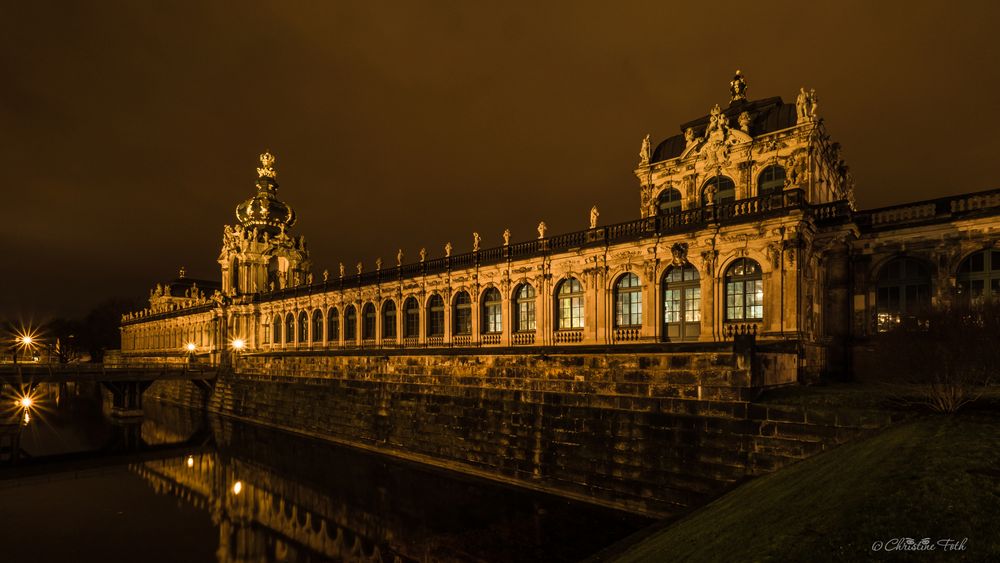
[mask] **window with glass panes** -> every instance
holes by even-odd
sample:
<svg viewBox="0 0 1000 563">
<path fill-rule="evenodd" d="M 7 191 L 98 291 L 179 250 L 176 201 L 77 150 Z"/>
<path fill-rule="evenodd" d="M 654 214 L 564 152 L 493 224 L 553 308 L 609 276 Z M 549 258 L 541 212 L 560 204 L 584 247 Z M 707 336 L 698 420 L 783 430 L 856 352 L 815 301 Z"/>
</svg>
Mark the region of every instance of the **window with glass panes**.
<svg viewBox="0 0 1000 563">
<path fill-rule="evenodd" d="M 285 343 L 290 344 L 294 343 L 295 333 L 295 324 L 294 317 L 291 312 L 286 314 L 285 321 Z"/>
<path fill-rule="evenodd" d="M 903 257 L 890 260 L 880 270 L 876 293 L 877 327 L 879 331 L 886 331 L 901 323 L 906 318 L 911 318 L 930 306 L 930 272 L 925 264 L 915 259 Z"/>
<path fill-rule="evenodd" d="M 672 188 L 665 188 L 657 197 L 658 210 L 662 214 L 667 214 L 679 212 L 682 208 L 682 196 L 679 190 Z"/>
<path fill-rule="evenodd" d="M 383 304 L 382 325 L 382 335 L 383 339 L 396 339 L 396 306 L 394 301 L 388 300 Z"/>
<path fill-rule="evenodd" d="M 497 333 L 502 332 L 502 302 L 500 292 L 495 288 L 488 288 L 483 296 L 483 333 Z"/>
<path fill-rule="evenodd" d="M 704 183 L 701 191 L 703 205 L 707 205 L 709 201 L 709 192 L 714 192 L 712 199 L 715 205 L 720 205 L 735 200 L 735 184 L 731 178 L 724 176 L 715 176 Z"/>
<path fill-rule="evenodd" d="M 726 309 L 726 320 L 761 320 L 763 309 L 763 290 L 762 273 L 759 265 L 756 261 L 745 258 L 739 258 L 727 268 L 725 275 Z"/>
<path fill-rule="evenodd" d="M 414 338 L 419 337 L 420 310 L 418 301 L 414 297 L 409 297 L 404 303 L 404 337 L 409 338 Z"/>
<path fill-rule="evenodd" d="M 534 331 L 536 327 L 535 322 L 535 289 L 529 284 L 524 284 L 517 290 L 516 297 L 517 331 L 524 332 Z"/>
<path fill-rule="evenodd" d="M 966 299 L 976 303 L 988 298 L 993 299 L 1000 299 L 1000 251 L 994 250 L 984 250 L 970 255 L 960 264 L 956 278 L 957 291 L 961 299 Z"/>
<path fill-rule="evenodd" d="M 682 267 L 671 267 L 664 278 L 664 322 L 670 323 L 687 322 L 700 322 L 700 288 L 698 284 L 700 277 L 697 270 L 692 265 L 686 265 Z"/>
<path fill-rule="evenodd" d="M 456 296 L 454 301 L 453 334 L 458 335 L 467 335 L 472 333 L 472 313 L 471 298 L 467 292 L 461 291 Z"/>
<path fill-rule="evenodd" d="M 313 312 L 312 331 L 310 342 L 315 343 L 323 342 L 323 327 L 324 325 L 322 313 L 319 309 Z"/>
<path fill-rule="evenodd" d="M 427 328 L 428 336 L 444 336 L 444 302 L 440 295 L 435 294 L 428 300 L 428 326 Z"/>
<path fill-rule="evenodd" d="M 335 344 L 339 342 L 339 324 L 340 322 L 338 309 L 332 308 L 328 311 L 327 318 L 327 338 L 328 342 Z"/>
<path fill-rule="evenodd" d="M 345 310 L 344 319 L 344 333 L 345 341 L 349 344 L 355 343 L 357 336 L 357 313 L 355 308 L 353 305 L 349 305 Z"/>
<path fill-rule="evenodd" d="M 558 292 L 558 329 L 562 330 L 567 329 L 582 329 L 584 326 L 583 291 L 582 286 L 579 281 L 574 278 L 570 278 L 565 280 L 560 284 Z"/>
<path fill-rule="evenodd" d="M 783 192 L 786 175 L 784 167 L 776 165 L 770 165 L 763 170 L 758 177 L 758 196 L 762 196 L 770 194 L 780 193 Z"/>
<path fill-rule="evenodd" d="M 615 326 L 638 326 L 642 324 L 642 289 L 639 279 L 635 274 L 627 273 L 619 278 L 615 286 Z"/>
<path fill-rule="evenodd" d="M 280 315 L 275 315 L 273 319 L 272 324 L 273 344 L 282 344 L 282 321 Z"/>
<path fill-rule="evenodd" d="M 363 307 L 362 314 L 362 338 L 367 340 L 376 338 L 376 311 L 374 306 L 372 303 L 368 303 Z"/>
</svg>

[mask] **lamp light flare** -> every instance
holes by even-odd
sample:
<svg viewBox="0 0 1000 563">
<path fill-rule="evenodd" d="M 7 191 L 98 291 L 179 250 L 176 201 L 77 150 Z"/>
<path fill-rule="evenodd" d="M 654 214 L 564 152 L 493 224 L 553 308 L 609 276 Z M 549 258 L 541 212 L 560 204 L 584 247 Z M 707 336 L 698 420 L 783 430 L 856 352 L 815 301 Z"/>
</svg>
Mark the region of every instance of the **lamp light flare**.
<svg viewBox="0 0 1000 563">
<path fill-rule="evenodd" d="M 237 338 L 232 341 L 232 348 L 235 350 L 239 351 L 244 349 L 246 345 L 245 341 L 243 339 Z"/>
<path fill-rule="evenodd" d="M 193 456 L 188 456 L 186 460 L 186 464 L 188 468 L 190 468 L 194 466 L 194 460 Z"/>
<path fill-rule="evenodd" d="M 243 486 L 241 481 L 237 481 L 233 484 L 232 488 L 233 494 L 238 495 L 241 493 L 242 489 Z"/>
<path fill-rule="evenodd" d="M 188 342 L 185 347 L 187 351 L 192 352 L 194 352 L 197 348 L 196 344 L 192 343 L 194 342 Z"/>
<path fill-rule="evenodd" d="M 24 396 L 19 400 L 19 404 L 22 408 L 26 409 L 30 409 L 33 405 L 33 399 L 28 396 Z"/>
</svg>

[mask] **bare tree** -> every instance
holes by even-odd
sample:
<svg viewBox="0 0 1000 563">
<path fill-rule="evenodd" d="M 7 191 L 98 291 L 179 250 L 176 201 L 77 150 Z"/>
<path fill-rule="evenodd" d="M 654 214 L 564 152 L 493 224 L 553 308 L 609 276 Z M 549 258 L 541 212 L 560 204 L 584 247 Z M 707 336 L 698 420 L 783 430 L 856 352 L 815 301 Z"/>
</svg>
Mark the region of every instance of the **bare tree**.
<svg viewBox="0 0 1000 563">
<path fill-rule="evenodd" d="M 962 303 L 957 305 L 930 309 L 914 319 L 880 335 L 876 343 L 876 356 L 883 381 L 891 385 L 896 394 L 908 402 L 923 405 L 935 411 L 952 413 L 981 396 L 991 382 L 997 381 L 1000 368 L 1000 303 L 987 301 L 979 303 Z"/>
</svg>

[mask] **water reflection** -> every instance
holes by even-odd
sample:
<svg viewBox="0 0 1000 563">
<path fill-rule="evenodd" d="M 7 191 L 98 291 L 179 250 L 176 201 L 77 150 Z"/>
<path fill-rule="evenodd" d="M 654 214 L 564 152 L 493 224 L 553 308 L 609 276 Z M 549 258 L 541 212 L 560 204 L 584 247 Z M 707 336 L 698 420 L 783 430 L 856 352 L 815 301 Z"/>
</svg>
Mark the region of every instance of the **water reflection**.
<svg viewBox="0 0 1000 563">
<path fill-rule="evenodd" d="M 137 452 L 127 469 L 146 483 L 150 490 L 210 516 L 218 541 L 213 547 L 218 561 L 575 561 L 595 552 L 647 524 L 646 519 L 446 473 L 191 410 L 147 402 L 145 419 L 130 427 L 135 436 L 123 446 Z M 104 421 L 106 436 L 114 435 L 114 426 Z"/>
</svg>

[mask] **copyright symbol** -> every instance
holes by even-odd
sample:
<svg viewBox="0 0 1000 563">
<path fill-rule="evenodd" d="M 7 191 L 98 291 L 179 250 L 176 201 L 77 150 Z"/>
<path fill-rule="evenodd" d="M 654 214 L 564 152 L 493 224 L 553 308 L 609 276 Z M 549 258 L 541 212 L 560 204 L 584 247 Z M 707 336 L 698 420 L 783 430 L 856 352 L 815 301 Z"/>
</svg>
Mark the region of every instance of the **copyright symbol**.
<svg viewBox="0 0 1000 563">
<path fill-rule="evenodd" d="M 885 543 L 881 541 L 877 541 L 872 544 L 872 551 L 879 551 L 883 548 L 884 544 Z"/>
</svg>

